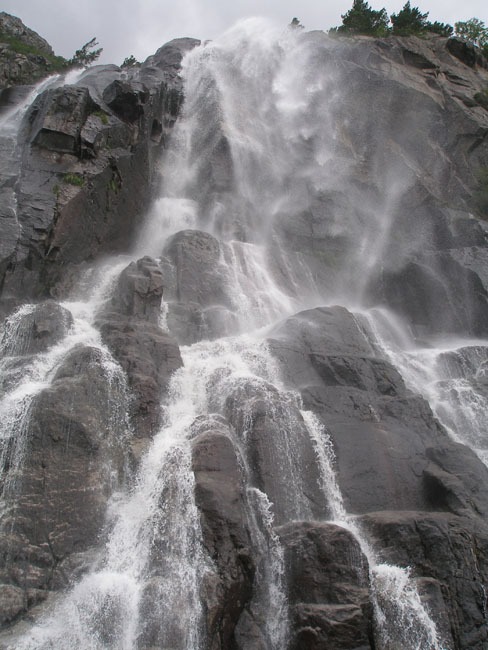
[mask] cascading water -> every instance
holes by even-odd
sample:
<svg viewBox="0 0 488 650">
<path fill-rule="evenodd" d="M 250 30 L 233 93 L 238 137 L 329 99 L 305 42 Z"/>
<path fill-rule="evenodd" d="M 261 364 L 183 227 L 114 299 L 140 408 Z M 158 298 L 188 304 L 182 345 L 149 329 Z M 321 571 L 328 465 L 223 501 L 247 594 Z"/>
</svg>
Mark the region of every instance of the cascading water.
<svg viewBox="0 0 488 650">
<path fill-rule="evenodd" d="M 31 317 L 36 311 L 36 305 L 28 304 L 21 307 L 5 322 L 2 340 L 0 344 L 2 383 L 2 395 L 0 401 L 1 424 L 0 429 L 0 459 L 3 484 L 3 498 L 15 496 L 15 486 L 18 471 L 22 463 L 25 450 L 27 431 L 32 403 L 41 392 L 49 387 L 61 362 L 74 350 L 83 346 L 97 347 L 101 354 L 101 363 L 108 382 L 114 385 L 114 403 L 109 407 L 117 411 L 125 398 L 125 381 L 120 368 L 114 361 L 108 349 L 102 344 L 100 335 L 93 325 L 97 309 L 121 269 L 121 265 L 112 264 L 109 272 L 105 274 L 98 286 L 92 285 L 91 302 L 70 302 L 61 306 L 63 310 L 58 316 L 60 323 L 60 341 L 46 350 L 36 350 L 32 340 L 32 324 Z"/>
<path fill-rule="evenodd" d="M 416 343 L 412 335 L 400 320 L 387 311 L 376 309 L 358 316 L 366 320 L 373 334 L 373 343 L 377 345 L 380 353 L 390 359 L 401 372 L 411 390 L 425 394 L 435 414 L 456 441 L 467 445 L 474 450 L 483 462 L 487 463 L 488 440 L 486 434 L 486 378 L 488 354 L 488 341 L 477 339 L 461 339 L 453 337 L 446 337 L 442 340 L 432 340 L 428 345 Z"/>
<path fill-rule="evenodd" d="M 254 581 L 246 614 L 253 621 L 255 637 L 241 635 L 240 649 L 282 650 L 291 642 L 285 552 L 276 529 L 290 522 L 328 520 L 350 531 L 369 562 L 372 600 L 375 612 L 375 647 L 384 650 L 439 650 L 445 647 L 408 569 L 384 563 L 357 519 L 347 512 L 335 473 L 333 442 L 317 416 L 304 408 L 299 394 L 289 390 L 266 341 L 278 321 L 310 306 L 336 303 L 360 308 L 371 276 L 376 273 L 391 232 L 391 215 L 411 182 L 409 177 L 398 183 L 393 170 L 380 179 L 373 193 L 356 181 L 366 161 L 356 152 L 350 157 L 346 120 L 342 114 L 341 69 L 333 55 L 334 42 L 290 30 L 278 32 L 262 21 L 247 21 L 214 42 L 194 49 L 184 59 L 185 104 L 162 164 L 164 182 L 130 258 L 153 255 L 172 276 L 159 324 L 180 338 L 183 367 L 175 372 L 162 407 L 162 425 L 144 451 L 135 477 L 112 495 L 106 518 L 105 545 L 98 550 L 96 560 L 68 593 L 61 595 L 48 612 L 9 648 L 160 648 L 203 650 L 209 647 L 212 621 L 209 586 L 220 571 L 207 545 L 196 493 L 193 453 L 201 422 L 225 428 L 242 476 L 245 520 L 255 558 Z M 50 383 L 64 358 L 81 344 L 101 351 L 103 368 L 117 386 L 118 399 L 107 405 L 114 418 L 113 429 L 127 430 L 126 387 L 119 368 L 104 345 L 95 326 L 96 316 L 127 259 L 104 267 L 100 286 L 82 287 L 88 298 L 61 304 L 74 319 L 56 345 L 23 359 L 22 321 L 35 309 L 29 304 L 15 313 L 4 326 L 2 372 L 5 394 L 0 405 L 4 466 L 13 477 L 22 463 L 30 404 Z M 487 359 L 485 343 L 419 349 L 387 315 L 363 308 L 356 316 L 378 357 L 391 359 L 411 388 L 425 391 L 440 420 L 457 436 L 484 454 L 488 448 L 484 439 Z M 198 269 L 190 281 L 191 296 L 185 299 L 181 251 L 191 244 Z M 308 220 L 312 250 L 306 248 L 294 224 Z M 182 313 L 200 319 L 196 331 L 178 329 Z M 217 285 L 206 266 L 203 251 L 211 251 Z M 349 188 L 339 198 L 338 186 Z M 321 208 L 328 218 L 315 217 Z"/>
</svg>

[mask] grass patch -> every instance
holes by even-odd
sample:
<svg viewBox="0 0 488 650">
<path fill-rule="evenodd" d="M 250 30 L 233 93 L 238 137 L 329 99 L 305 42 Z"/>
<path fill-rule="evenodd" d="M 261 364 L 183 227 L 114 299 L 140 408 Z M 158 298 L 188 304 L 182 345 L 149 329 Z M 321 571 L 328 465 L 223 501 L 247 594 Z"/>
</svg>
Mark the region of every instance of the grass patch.
<svg viewBox="0 0 488 650">
<path fill-rule="evenodd" d="M 475 94 L 473 98 L 478 104 L 487 110 L 488 110 L 488 88 L 486 88 L 481 91 Z"/>
<path fill-rule="evenodd" d="M 44 58 L 47 62 L 49 70 L 55 72 L 63 70 L 68 67 L 68 61 L 60 56 L 52 55 L 44 52 L 31 45 L 27 44 L 21 40 L 13 36 L 6 34 L 0 32 L 0 42 L 8 45 L 14 52 L 28 56 L 38 56 Z"/>
<path fill-rule="evenodd" d="M 66 173 L 63 177 L 63 182 L 74 186 L 82 187 L 84 184 L 84 178 L 80 175 L 82 174 L 74 173 Z"/>
<path fill-rule="evenodd" d="M 475 207 L 481 218 L 488 220 L 488 166 L 480 168 L 477 173 L 476 176 L 478 182 L 478 186 L 473 195 L 474 203 Z"/>
<path fill-rule="evenodd" d="M 102 110 L 98 110 L 91 113 L 100 119 L 103 125 L 107 125 L 109 120 L 108 115 L 104 112 Z"/>
</svg>

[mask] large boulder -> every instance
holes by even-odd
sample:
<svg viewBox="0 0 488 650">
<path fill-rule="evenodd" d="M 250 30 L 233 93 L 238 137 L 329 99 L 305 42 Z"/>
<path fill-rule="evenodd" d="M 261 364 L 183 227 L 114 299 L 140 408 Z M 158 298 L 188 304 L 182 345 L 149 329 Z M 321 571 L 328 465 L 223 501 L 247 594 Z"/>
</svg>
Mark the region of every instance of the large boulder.
<svg viewBox="0 0 488 650">
<path fill-rule="evenodd" d="M 55 345 L 60 344 L 68 333 L 73 323 L 73 317 L 69 311 L 54 301 L 49 300 L 42 303 L 30 305 L 25 305 L 17 310 L 4 322 L 2 336 L 0 342 L 0 397 L 18 387 L 25 379 L 26 368 L 31 374 L 36 364 L 36 359 Z"/>
<path fill-rule="evenodd" d="M 369 589 L 368 563 L 353 535 L 347 530 L 334 524 L 313 522 L 294 522 L 277 529 L 284 548 L 285 564 L 288 583 L 288 597 L 291 611 L 292 635 L 290 649 L 298 650 L 327 648 L 333 650 L 365 650 L 374 647 L 371 603 Z"/>
<path fill-rule="evenodd" d="M 213 580 L 208 579 L 205 592 L 207 628 L 211 647 L 224 650 L 233 644 L 235 636 L 235 629 L 241 614 L 252 596 L 255 561 L 246 513 L 246 504 L 242 463 L 230 438 L 228 428 L 224 423 L 208 418 L 195 422 L 196 437 L 192 440 L 192 468 L 195 475 L 195 500 L 201 512 L 204 544 L 217 569 L 217 574 Z"/>
<path fill-rule="evenodd" d="M 178 344 L 172 336 L 162 330 L 159 326 L 164 279 L 159 266 L 152 258 L 146 257 L 130 264 L 120 275 L 110 297 L 98 314 L 97 325 L 104 341 L 126 373 L 133 398 L 129 409 L 136 437 L 141 438 L 149 438 L 155 433 L 161 422 L 161 401 L 168 388 L 172 373 L 182 365 Z"/>
<path fill-rule="evenodd" d="M 89 114 L 99 108 L 93 101 L 87 88 L 72 86 L 65 86 L 51 90 L 47 90 L 47 94 L 35 115 L 31 129 L 33 144 L 51 151 L 76 155 L 81 155 L 81 144 L 80 137 L 82 127 Z"/>
<path fill-rule="evenodd" d="M 468 507 L 475 513 L 485 512 L 488 494 L 475 483 L 484 484 L 486 468 L 468 448 L 463 447 L 463 457 L 472 469 L 467 476 L 460 467 L 452 464 L 460 451 L 439 425 L 425 400 L 407 390 L 399 373 L 390 363 L 378 357 L 371 343 L 375 339 L 359 318 L 340 306 L 305 311 L 286 320 L 272 331 L 269 343 L 271 350 L 281 363 L 286 381 L 302 393 L 305 406 L 316 412 L 329 433 L 334 445 L 339 483 L 347 511 L 356 513 L 394 509 L 431 510 L 439 508 L 444 498 L 444 508 L 454 507 L 455 499 L 448 496 L 457 484 L 455 493 L 460 501 L 456 507 Z M 446 471 L 454 476 L 448 481 Z M 425 481 L 426 473 L 432 478 Z"/>
<path fill-rule="evenodd" d="M 2 497 L 7 507 L 2 522 L 3 530 L 9 533 L 2 536 L 0 579 L 3 600 L 8 597 L 7 619 L 13 618 L 35 603 L 44 599 L 49 592 L 66 586 L 74 566 L 82 571 L 84 554 L 98 543 L 105 519 L 106 502 L 112 491 L 123 483 L 128 456 L 127 435 L 125 428 L 126 397 L 123 378 L 114 376 L 110 360 L 97 348 L 79 347 L 72 350 L 55 373 L 51 384 L 39 393 L 22 416 L 18 429 L 12 432 L 12 439 L 6 450 L 6 468 L 3 478 Z M 20 590 L 23 598 L 14 597 Z"/>
<path fill-rule="evenodd" d="M 154 259 L 147 256 L 137 261 L 129 264 L 118 277 L 116 286 L 104 308 L 108 311 L 114 311 L 126 317 L 143 320 L 158 325 L 161 315 L 161 303 L 165 281 L 163 274 L 159 265 Z"/>
<path fill-rule="evenodd" d="M 140 437 L 151 437 L 156 431 L 161 422 L 160 402 L 169 385 L 172 373 L 182 365 L 180 353 L 176 341 L 157 326 L 150 323 L 121 318 L 116 313 L 113 318 L 107 317 L 98 321 L 98 326 L 104 341 L 127 374 L 129 385 L 133 393 L 134 399 L 130 409 L 135 429 L 135 434 Z"/>
<path fill-rule="evenodd" d="M 438 597 L 426 601 L 438 625 L 438 631 L 446 647 L 463 648 L 483 648 L 487 642 L 487 634 L 484 585 L 487 579 L 488 563 L 488 541 L 486 525 L 482 519 L 471 520 L 441 513 L 409 512 L 389 512 L 369 513 L 361 517 L 361 524 L 369 535 L 383 562 L 402 567 L 411 567 L 413 579 L 417 581 L 421 594 L 429 583 L 438 590 Z"/>
<path fill-rule="evenodd" d="M 195 230 L 183 230 L 170 237 L 165 246 L 163 262 L 171 266 L 175 281 L 168 286 L 166 297 L 168 304 L 167 322 L 170 330 L 182 344 L 189 344 L 205 338 L 215 338 L 235 331 L 237 323 L 228 269 L 222 258 L 223 254 L 220 242 L 213 236 L 206 232 Z"/>
<path fill-rule="evenodd" d="M 242 442 L 248 465 L 250 484 L 266 494 L 271 502 L 276 524 L 282 524 L 291 520 L 314 519 L 326 516 L 329 504 L 324 504 L 324 495 L 321 485 L 321 470 L 315 446 L 320 443 L 314 441 L 292 395 L 281 393 L 271 383 L 243 378 L 229 388 L 225 401 L 224 412 Z"/>
<path fill-rule="evenodd" d="M 1 345 L 2 355 L 18 356 L 29 355 L 45 352 L 52 346 L 60 342 L 68 332 L 73 323 L 73 317 L 68 310 L 51 299 L 35 305 L 25 306 L 15 313 L 5 322 Z"/>
<path fill-rule="evenodd" d="M 114 113 L 123 120 L 131 123 L 135 122 L 144 115 L 144 104 L 149 100 L 149 93 L 145 86 L 127 83 L 120 80 L 115 80 L 105 88 L 103 92 L 103 98 L 105 102 Z"/>
</svg>

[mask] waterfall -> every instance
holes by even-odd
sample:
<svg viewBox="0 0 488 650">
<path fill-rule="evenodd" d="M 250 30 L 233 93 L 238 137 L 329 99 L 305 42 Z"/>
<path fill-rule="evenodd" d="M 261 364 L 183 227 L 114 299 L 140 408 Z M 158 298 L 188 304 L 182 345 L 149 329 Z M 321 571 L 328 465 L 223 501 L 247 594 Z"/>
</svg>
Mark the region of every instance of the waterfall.
<svg viewBox="0 0 488 650">
<path fill-rule="evenodd" d="M 95 457 L 100 446 L 118 447 L 100 475 L 107 503 L 91 555 L 59 594 L 40 606 L 30 622 L 5 637 L 5 647 L 29 650 L 55 648 L 207 650 L 227 623 L 227 607 L 237 610 L 236 646 L 243 650 L 281 650 L 292 644 L 288 550 L 280 534 L 292 522 L 325 523 L 345 529 L 370 567 L 367 583 L 374 612 L 374 646 L 380 650 L 440 650 L 450 647 L 416 585 L 415 569 L 388 563 L 358 514 L 347 510 L 347 495 L 342 494 L 333 437 L 313 409 L 313 380 L 303 379 L 305 397 L 287 380 L 273 343 L 276 332 L 302 310 L 338 305 L 356 322 L 359 361 L 390 362 L 412 392 L 422 394 L 453 438 L 473 448 L 487 464 L 486 415 L 487 341 L 471 339 L 419 342 L 389 309 L 372 308 L 368 292 L 391 242 L 395 215 L 413 183 L 412 173 L 400 178 L 395 167 L 378 174 L 373 191 L 363 181 L 370 152 L 353 150 L 344 103 L 343 74 L 332 40 L 294 30 L 278 30 L 262 20 L 243 21 L 219 39 L 192 49 L 181 63 L 186 99 L 162 159 L 159 189 L 131 252 L 90 268 L 69 300 L 55 304 L 57 328 L 44 348 L 31 336 L 39 305 L 24 304 L 5 321 L 1 344 L 0 453 L 3 531 L 15 529 L 15 504 L 33 425 L 32 409 L 68 376 L 65 365 L 80 350 L 94 350 L 103 381 L 93 387 L 106 386 L 101 409 L 108 421 L 89 451 Z M 165 281 L 157 332 L 177 339 L 183 363 L 172 375 L 158 410 L 159 422 L 150 439 L 131 429 L 130 411 L 133 400 L 128 376 L 100 332 L 100 314 L 114 302 L 122 270 L 145 255 L 155 258 Z M 224 514 L 232 531 L 225 560 L 231 568 L 226 576 L 211 538 Z M 306 358 L 328 378 L 333 372 L 312 349 Z M 352 353 L 342 353 L 351 362 L 334 387 L 356 373 Z M 232 489 L 218 484 L 220 470 L 232 473 Z M 232 504 L 222 516 L 212 489 Z M 209 453 L 209 467 L 197 469 L 199 453 Z M 376 421 L 374 408 L 368 403 L 367 423 Z M 208 451 L 211 442 L 221 445 L 214 457 Z"/>
</svg>

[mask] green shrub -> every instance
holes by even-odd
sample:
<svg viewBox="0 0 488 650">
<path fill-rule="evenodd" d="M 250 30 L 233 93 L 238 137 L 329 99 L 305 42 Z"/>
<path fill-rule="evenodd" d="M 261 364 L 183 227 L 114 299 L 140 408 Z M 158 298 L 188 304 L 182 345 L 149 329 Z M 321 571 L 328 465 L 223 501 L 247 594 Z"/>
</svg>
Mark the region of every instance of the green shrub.
<svg viewBox="0 0 488 650">
<path fill-rule="evenodd" d="M 68 67 L 68 61 L 60 56 L 53 55 L 44 52 L 31 45 L 27 44 L 21 40 L 11 35 L 0 33 L 0 42 L 7 44 L 14 52 L 28 56 L 38 56 L 44 58 L 47 63 L 48 70 L 54 72 L 62 71 Z"/>
<path fill-rule="evenodd" d="M 488 165 L 479 169 L 476 175 L 478 186 L 473 195 L 475 209 L 482 218 L 488 219 Z"/>
<path fill-rule="evenodd" d="M 81 187 L 83 186 L 85 181 L 81 174 L 77 173 L 66 173 L 63 177 L 63 182 L 71 185 Z"/>
<path fill-rule="evenodd" d="M 126 57 L 121 65 L 121 68 L 128 68 L 141 65 L 139 61 L 132 55 Z"/>
<path fill-rule="evenodd" d="M 427 26 L 427 31 L 433 33 L 438 34 L 442 36 L 448 37 L 452 36 L 454 29 L 451 25 L 439 22 L 438 20 L 433 23 L 429 22 Z"/>
<path fill-rule="evenodd" d="M 471 18 L 470 20 L 463 22 L 455 22 L 455 35 L 465 40 L 482 49 L 488 45 L 488 29 L 485 25 L 484 22 L 477 18 Z"/>
<path fill-rule="evenodd" d="M 108 114 L 101 110 L 98 110 L 93 112 L 93 115 L 97 116 L 100 120 L 101 120 L 102 124 L 107 125 L 108 123 Z"/>
<path fill-rule="evenodd" d="M 488 88 L 485 88 L 485 89 L 479 92 L 474 95 L 474 99 L 479 105 L 488 110 Z"/>
<path fill-rule="evenodd" d="M 83 45 L 80 49 L 76 51 L 72 58 L 68 61 L 69 65 L 73 67 L 81 66 L 86 68 L 97 60 L 102 52 L 103 48 L 94 49 L 98 44 L 95 37 Z"/>
<path fill-rule="evenodd" d="M 392 33 L 398 35 L 407 35 L 420 33 L 426 30 L 428 25 L 427 16 L 428 18 L 428 13 L 422 14 L 418 7 L 411 8 L 410 1 L 408 1 L 398 14 L 392 14 L 390 18 L 392 25 Z"/>
<path fill-rule="evenodd" d="M 333 33 L 344 34 L 360 34 L 376 36 L 382 36 L 389 33 L 388 18 L 387 11 L 383 8 L 380 10 L 373 10 L 365 0 L 353 0 L 353 7 L 345 14 L 341 16 L 343 25 L 329 31 Z"/>
</svg>

